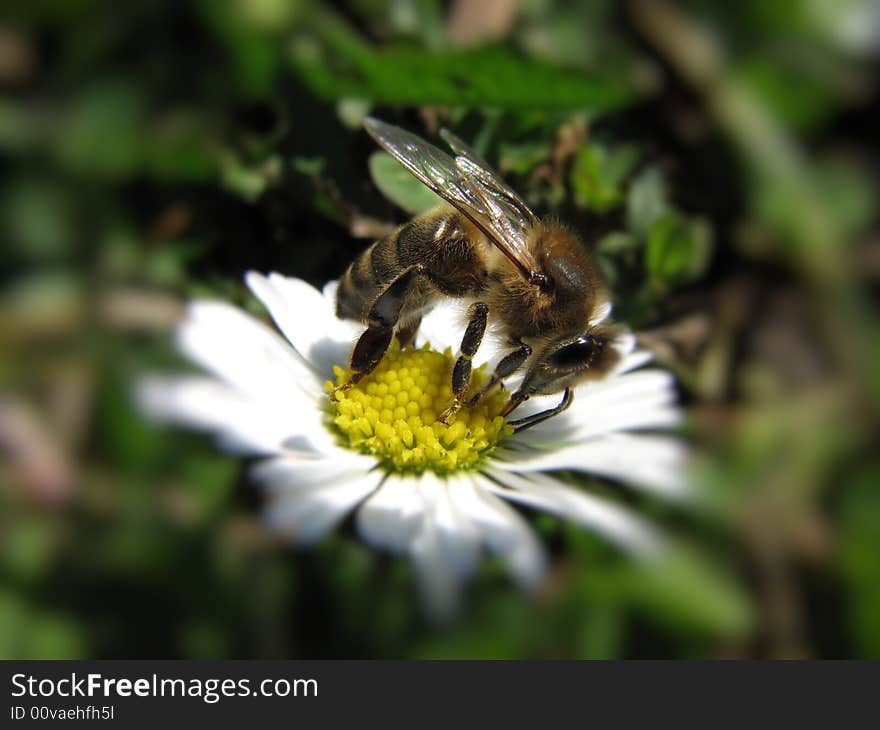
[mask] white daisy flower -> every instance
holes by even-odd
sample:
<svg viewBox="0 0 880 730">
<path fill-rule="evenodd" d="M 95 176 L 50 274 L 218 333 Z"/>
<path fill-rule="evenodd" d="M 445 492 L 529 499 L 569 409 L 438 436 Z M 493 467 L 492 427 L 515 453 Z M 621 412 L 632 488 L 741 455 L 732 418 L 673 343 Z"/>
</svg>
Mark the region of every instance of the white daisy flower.
<svg viewBox="0 0 880 730">
<path fill-rule="evenodd" d="M 353 511 L 357 529 L 367 544 L 412 558 L 429 611 L 441 617 L 455 610 L 463 581 L 474 573 L 484 549 L 503 560 L 516 583 L 530 589 L 539 585 L 546 563 L 541 543 L 512 503 L 552 514 L 599 533 L 638 555 L 654 555 L 660 543 L 656 531 L 624 506 L 565 484 L 552 474 L 559 470 L 584 472 L 674 499 L 685 495 L 685 450 L 679 439 L 650 432 L 680 423 L 671 373 L 642 368 L 651 356 L 635 349 L 635 338 L 625 334 L 614 343 L 622 357 L 609 377 L 577 386 L 570 409 L 517 434 L 498 415 L 507 398 L 503 391 L 458 414 L 448 428 L 435 419 L 451 401 L 450 374 L 462 329 L 455 305 L 440 306 L 424 319 L 414 348 L 390 350 L 375 371 L 333 403 L 327 389 L 346 377 L 342 369 L 363 326 L 335 317 L 335 282 L 319 291 L 299 279 L 250 272 L 245 281 L 269 312 L 285 338 L 247 313 L 220 301 L 193 302 L 177 333 L 179 347 L 188 358 L 210 372 L 211 376 L 151 376 L 140 383 L 139 401 L 151 417 L 215 433 L 223 450 L 262 458 L 253 467 L 253 478 L 266 488 L 268 525 L 304 546 L 315 542 Z M 517 419 L 556 404 L 557 399 L 535 398 L 516 410 Z M 487 337 L 475 362 L 492 360 L 491 343 Z"/>
</svg>

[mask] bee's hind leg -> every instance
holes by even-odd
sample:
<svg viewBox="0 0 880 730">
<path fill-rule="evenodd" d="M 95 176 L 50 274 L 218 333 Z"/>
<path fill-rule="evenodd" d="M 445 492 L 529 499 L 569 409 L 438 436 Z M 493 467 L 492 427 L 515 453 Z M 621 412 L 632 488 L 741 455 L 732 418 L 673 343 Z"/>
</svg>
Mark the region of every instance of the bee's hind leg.
<svg viewBox="0 0 880 730">
<path fill-rule="evenodd" d="M 331 394 L 331 399 L 336 400 L 337 393 L 346 391 L 375 369 L 382 359 L 390 344 L 406 298 L 414 281 L 421 273 L 420 267 L 412 267 L 395 279 L 374 301 L 367 316 L 367 329 L 362 333 L 354 347 L 350 360 L 350 367 L 352 374 L 348 382 L 336 387 Z"/>
<path fill-rule="evenodd" d="M 348 381 L 336 387 L 331 394 L 331 399 L 336 401 L 338 392 L 347 391 L 355 385 L 365 376 L 372 372 L 381 360 L 390 344 L 393 333 L 393 326 L 371 326 L 359 337 L 352 354 L 350 367 L 353 372 Z"/>
<path fill-rule="evenodd" d="M 448 425 L 449 419 L 463 406 L 463 399 L 469 388 L 472 368 L 471 362 L 481 343 L 486 329 L 488 318 L 488 307 L 485 303 L 477 302 L 472 306 L 469 314 L 470 318 L 460 347 L 461 353 L 454 366 L 452 376 L 452 389 L 454 397 L 454 403 L 440 415 L 439 421 Z"/>
<path fill-rule="evenodd" d="M 486 385 L 479 391 L 468 401 L 467 406 L 471 408 L 477 405 L 481 400 L 492 392 L 501 384 L 503 379 L 508 377 L 519 369 L 532 353 L 532 347 L 522 342 L 519 347 L 508 354 L 500 360 Z"/>
</svg>

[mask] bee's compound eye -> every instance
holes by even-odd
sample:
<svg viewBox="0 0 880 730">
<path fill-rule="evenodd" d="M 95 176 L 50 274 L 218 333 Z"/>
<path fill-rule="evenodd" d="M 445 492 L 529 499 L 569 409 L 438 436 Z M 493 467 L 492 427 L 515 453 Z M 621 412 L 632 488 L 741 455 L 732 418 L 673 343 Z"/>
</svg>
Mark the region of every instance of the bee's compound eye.
<svg viewBox="0 0 880 730">
<path fill-rule="evenodd" d="M 562 347 L 553 354 L 551 358 L 554 365 L 561 368 L 569 368 L 588 363 L 594 355 L 598 348 L 598 342 L 590 335 L 583 335 L 573 342 Z"/>
</svg>

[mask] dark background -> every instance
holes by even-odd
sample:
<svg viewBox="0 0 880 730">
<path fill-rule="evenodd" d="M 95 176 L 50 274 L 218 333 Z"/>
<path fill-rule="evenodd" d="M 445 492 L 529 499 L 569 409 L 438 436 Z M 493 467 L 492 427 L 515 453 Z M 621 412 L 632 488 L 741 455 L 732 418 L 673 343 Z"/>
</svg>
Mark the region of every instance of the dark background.
<svg viewBox="0 0 880 730">
<path fill-rule="evenodd" d="M 163 657 L 212 658 L 369 657 L 880 657 L 880 463 L 876 450 L 880 402 L 876 112 L 880 18 L 870 1 L 564 3 L 551 0 L 340 2 L 257 0 L 170 2 L 29 2 L 0 15 L 0 234 L 3 245 L 0 309 L 0 656 L 8 658 Z M 262 530 L 257 497 L 238 460 L 218 454 L 208 439 L 148 426 L 130 404 L 131 380 L 148 369 L 182 367 L 168 335 L 187 297 L 215 295 L 260 312 L 241 284 L 245 269 L 276 270 L 321 285 L 384 229 L 421 205 L 419 186 L 370 158 L 376 148 L 359 126 L 367 112 L 430 137 L 444 124 L 469 141 L 544 215 L 558 216 L 581 232 L 613 286 L 616 312 L 679 378 L 697 458 L 695 504 L 679 509 L 646 500 L 636 506 L 675 536 L 669 560 L 646 572 L 593 537 L 544 517 L 531 518 L 554 554 L 553 573 L 538 600 L 525 600 L 490 562 L 473 585 L 462 618 L 447 628 L 432 627 L 419 612 L 408 564 L 367 550 L 347 528 L 308 552 L 295 552 Z"/>
</svg>

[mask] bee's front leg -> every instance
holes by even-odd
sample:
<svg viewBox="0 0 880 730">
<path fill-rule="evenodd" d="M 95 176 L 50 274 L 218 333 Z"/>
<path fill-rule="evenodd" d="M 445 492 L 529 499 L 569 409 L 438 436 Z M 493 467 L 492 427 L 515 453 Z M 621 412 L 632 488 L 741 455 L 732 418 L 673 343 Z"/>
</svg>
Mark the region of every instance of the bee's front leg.
<svg viewBox="0 0 880 730">
<path fill-rule="evenodd" d="M 510 376 L 519 369 L 532 353 L 532 347 L 522 342 L 517 349 L 509 353 L 499 361 L 490 379 L 486 385 L 471 398 L 467 405 L 470 408 L 474 407 L 485 397 L 491 393 L 494 389 L 500 385 L 503 379 Z"/>
<path fill-rule="evenodd" d="M 454 366 L 452 376 L 452 389 L 454 397 L 454 403 L 439 416 L 440 423 L 448 424 L 449 419 L 463 406 L 463 399 L 469 388 L 472 368 L 472 359 L 481 344 L 486 329 L 488 318 L 488 305 L 478 301 L 471 307 L 469 321 L 463 337 L 460 349 L 461 353 Z"/>
<path fill-rule="evenodd" d="M 573 395 L 570 388 L 566 387 L 563 394 L 563 398 L 557 406 L 535 414 L 516 420 L 509 421 L 509 425 L 513 427 L 516 433 L 536 425 L 564 411 L 570 406 L 573 399 Z M 518 394 L 514 394 L 511 400 L 514 408 L 521 402 L 528 398 L 520 398 Z"/>
</svg>

